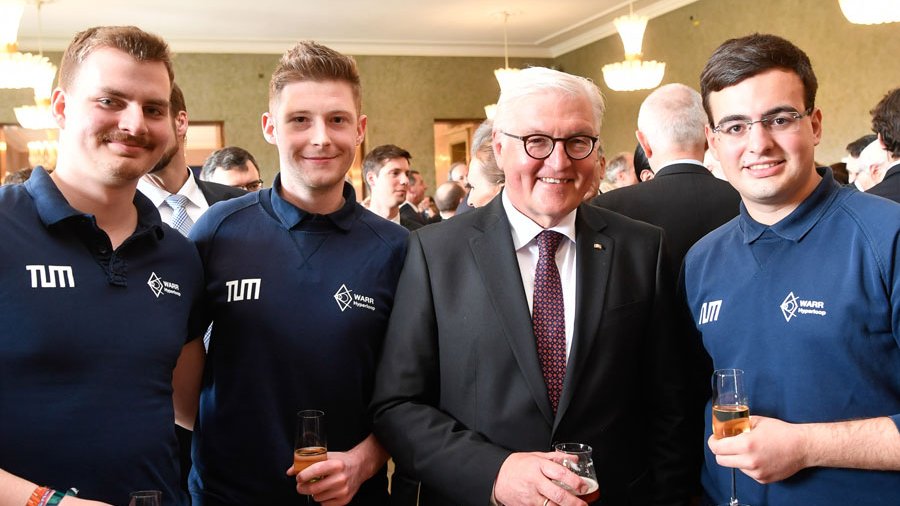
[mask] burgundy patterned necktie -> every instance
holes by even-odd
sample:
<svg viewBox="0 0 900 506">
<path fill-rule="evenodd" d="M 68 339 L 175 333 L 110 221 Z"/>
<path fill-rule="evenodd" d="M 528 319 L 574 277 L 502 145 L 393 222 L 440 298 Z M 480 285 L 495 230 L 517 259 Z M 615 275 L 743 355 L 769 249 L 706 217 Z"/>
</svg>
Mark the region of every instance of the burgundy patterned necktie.
<svg viewBox="0 0 900 506">
<path fill-rule="evenodd" d="M 563 296 L 560 277 L 555 258 L 557 249 L 563 236 L 558 232 L 546 230 L 538 234 L 539 257 L 535 272 L 532 315 L 534 332 L 543 374 L 552 408 L 556 412 L 558 405 L 566 369 L 566 340 Z"/>
</svg>

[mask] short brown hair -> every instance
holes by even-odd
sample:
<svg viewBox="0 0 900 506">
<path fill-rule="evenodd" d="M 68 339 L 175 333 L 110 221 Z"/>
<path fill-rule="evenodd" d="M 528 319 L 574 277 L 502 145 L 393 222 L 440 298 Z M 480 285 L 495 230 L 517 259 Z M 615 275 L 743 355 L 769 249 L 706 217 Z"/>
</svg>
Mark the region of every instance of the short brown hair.
<svg viewBox="0 0 900 506">
<path fill-rule="evenodd" d="M 872 114 L 872 127 L 874 132 L 879 135 L 886 150 L 892 158 L 896 158 L 900 157 L 900 88 L 896 88 L 886 94 L 870 113 Z"/>
<path fill-rule="evenodd" d="M 361 110 L 361 87 L 358 69 L 354 59 L 313 41 L 301 41 L 283 54 L 273 73 L 269 87 L 269 104 L 273 104 L 284 87 L 293 82 L 310 81 L 341 81 L 350 84 L 358 115 Z"/>
<path fill-rule="evenodd" d="M 111 48 L 119 50 L 142 62 L 162 62 L 165 66 L 169 76 L 170 83 L 174 82 L 174 71 L 172 65 L 172 55 L 167 44 L 161 37 L 144 31 L 134 26 L 101 26 L 87 29 L 76 34 L 63 55 L 59 72 L 59 86 L 63 89 L 67 89 L 73 81 L 79 67 L 94 50 L 101 48 Z"/>
<path fill-rule="evenodd" d="M 795 73 L 802 81 L 804 88 L 804 108 L 814 108 L 817 89 L 817 80 L 808 56 L 802 50 L 786 39 L 773 35 L 759 33 L 726 41 L 715 50 L 702 72 L 700 78 L 702 102 L 711 126 L 715 126 L 709 104 L 709 93 L 716 92 L 772 69 L 779 69 Z"/>
<path fill-rule="evenodd" d="M 379 171 L 385 164 L 389 160 L 397 158 L 405 158 L 408 162 L 411 158 L 411 154 L 408 151 L 393 144 L 388 144 L 379 146 L 371 150 L 364 158 L 362 165 L 362 173 L 364 180 L 369 173 L 374 172 L 377 176 Z"/>
<path fill-rule="evenodd" d="M 186 101 L 183 93 L 178 84 L 173 82 L 172 85 L 172 89 L 170 97 L 170 116 L 174 118 L 182 111 L 187 112 Z"/>
</svg>

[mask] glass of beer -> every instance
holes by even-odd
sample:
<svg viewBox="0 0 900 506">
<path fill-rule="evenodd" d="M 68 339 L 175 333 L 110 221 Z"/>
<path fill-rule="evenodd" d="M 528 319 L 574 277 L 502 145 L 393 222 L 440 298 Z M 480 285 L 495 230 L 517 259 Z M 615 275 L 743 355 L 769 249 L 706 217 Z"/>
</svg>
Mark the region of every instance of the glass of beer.
<svg viewBox="0 0 900 506">
<path fill-rule="evenodd" d="M 161 506 L 161 502 L 162 492 L 157 490 L 144 490 L 142 491 L 135 491 L 130 494 L 130 499 L 129 506 Z"/>
<path fill-rule="evenodd" d="M 599 499 L 599 487 L 592 458 L 592 449 L 589 445 L 578 443 L 557 443 L 553 445 L 555 451 L 564 454 L 562 465 L 580 477 L 584 484 L 584 491 L 581 493 L 570 489 L 567 485 L 557 482 L 555 483 L 568 490 L 586 503 L 591 503 Z"/>
<path fill-rule="evenodd" d="M 327 460 L 327 449 L 325 425 L 325 412 L 318 410 L 300 410 L 297 415 L 297 430 L 295 444 L 293 470 L 298 473 L 315 463 Z"/>
<path fill-rule="evenodd" d="M 750 431 L 750 415 L 748 398 L 744 386 L 744 371 L 739 369 L 720 369 L 714 371 L 713 378 L 712 416 L 713 435 L 717 439 L 735 436 Z M 725 506 L 745 506 L 737 499 L 735 476 L 735 469 L 731 467 L 731 500 Z"/>
</svg>

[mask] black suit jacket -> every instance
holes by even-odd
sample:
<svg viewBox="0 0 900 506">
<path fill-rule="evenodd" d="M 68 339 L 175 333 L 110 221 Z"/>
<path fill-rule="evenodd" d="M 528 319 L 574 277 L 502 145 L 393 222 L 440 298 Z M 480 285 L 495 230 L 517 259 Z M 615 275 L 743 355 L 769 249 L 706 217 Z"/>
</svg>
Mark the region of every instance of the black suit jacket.
<svg viewBox="0 0 900 506">
<path fill-rule="evenodd" d="M 191 175 L 195 180 L 206 200 L 208 205 L 212 205 L 218 202 L 241 196 L 247 193 L 245 190 L 213 182 L 201 181 L 191 170 Z"/>
<path fill-rule="evenodd" d="M 872 194 L 881 196 L 900 203 L 900 162 L 899 162 L 889 168 L 883 180 L 878 184 L 870 188 L 867 192 Z"/>
<path fill-rule="evenodd" d="M 415 493 L 409 493 L 410 479 L 422 480 L 419 505 L 488 505 L 500 466 L 512 451 L 550 451 L 553 442 L 578 442 L 591 444 L 604 505 L 675 504 L 683 492 L 683 383 L 679 346 L 667 336 L 673 291 L 663 257 L 662 230 L 602 209 L 581 205 L 576 218 L 577 282 L 575 331 L 558 411 L 554 416 L 541 372 L 533 330 L 506 214 L 498 196 L 489 205 L 411 233 L 408 253 L 395 298 L 396 307 L 389 325 L 374 392 L 375 433 L 399 466 L 392 485 L 395 504 L 414 504 Z M 411 498 L 405 503 L 395 500 L 399 497 Z"/>
<path fill-rule="evenodd" d="M 409 222 L 415 222 L 421 225 L 427 224 L 426 220 L 418 211 L 414 206 L 408 202 L 404 202 L 399 208 L 401 219 L 405 219 Z"/>
<path fill-rule="evenodd" d="M 740 195 L 728 182 L 717 179 L 702 165 L 686 163 L 677 163 L 662 168 L 652 180 L 614 190 L 594 198 L 592 204 L 663 228 L 666 234 L 666 240 L 671 258 L 671 268 L 674 273 L 679 272 L 684 257 L 691 246 L 706 234 L 725 223 L 739 214 Z"/>
</svg>

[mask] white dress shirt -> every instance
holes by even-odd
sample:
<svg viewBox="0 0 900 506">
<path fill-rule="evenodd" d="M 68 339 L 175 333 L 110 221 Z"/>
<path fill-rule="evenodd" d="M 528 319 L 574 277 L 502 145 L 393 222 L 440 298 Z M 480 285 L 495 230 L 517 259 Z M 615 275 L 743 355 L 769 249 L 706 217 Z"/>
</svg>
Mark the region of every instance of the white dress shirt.
<svg viewBox="0 0 900 506">
<path fill-rule="evenodd" d="M 502 196 L 502 203 L 510 224 L 513 242 L 516 252 L 521 277 L 529 309 L 533 313 L 534 277 L 539 254 L 539 248 L 535 237 L 544 229 L 515 208 L 504 190 Z M 574 328 L 576 289 L 576 266 L 575 227 L 576 209 L 563 218 L 559 224 L 549 229 L 560 233 L 568 239 L 560 242 L 556 255 L 556 263 L 559 270 L 564 302 L 566 345 L 566 358 L 568 358 L 573 338 Z"/>
<path fill-rule="evenodd" d="M 205 197 L 191 174 L 188 174 L 188 178 L 180 189 L 176 193 L 187 197 L 188 201 L 185 207 L 189 216 L 194 224 L 209 207 Z M 173 212 L 172 208 L 167 204 L 165 200 L 171 193 L 155 184 L 148 176 L 144 176 L 138 182 L 137 189 L 150 199 L 159 211 L 161 218 L 164 223 L 170 224 Z M 187 167 L 186 170 L 191 171 Z"/>
</svg>

